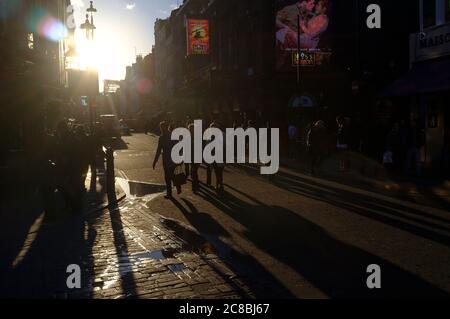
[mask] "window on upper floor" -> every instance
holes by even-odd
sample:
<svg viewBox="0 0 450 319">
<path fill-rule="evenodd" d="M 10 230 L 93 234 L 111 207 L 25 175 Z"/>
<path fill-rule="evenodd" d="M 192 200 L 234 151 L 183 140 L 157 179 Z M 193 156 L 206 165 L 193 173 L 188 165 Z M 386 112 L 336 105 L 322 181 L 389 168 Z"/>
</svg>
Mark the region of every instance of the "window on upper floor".
<svg viewBox="0 0 450 319">
<path fill-rule="evenodd" d="M 424 28 L 427 28 L 435 25 L 436 23 L 436 0 L 423 0 L 423 20 Z"/>
<path fill-rule="evenodd" d="M 445 10 L 446 22 L 450 22 L 450 0 L 445 0 Z"/>
</svg>

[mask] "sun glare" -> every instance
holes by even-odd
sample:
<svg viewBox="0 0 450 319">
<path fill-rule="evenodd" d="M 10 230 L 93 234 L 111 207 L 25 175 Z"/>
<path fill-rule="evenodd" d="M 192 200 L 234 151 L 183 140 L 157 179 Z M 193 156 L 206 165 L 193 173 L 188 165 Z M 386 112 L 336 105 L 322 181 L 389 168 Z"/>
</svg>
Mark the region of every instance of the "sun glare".
<svg viewBox="0 0 450 319">
<path fill-rule="evenodd" d="M 79 39 L 77 42 L 77 55 L 79 60 L 80 68 L 83 69 L 99 69 L 100 59 L 102 54 L 99 49 L 97 41 L 88 41 L 85 39 Z"/>
<path fill-rule="evenodd" d="M 77 61 L 79 69 L 96 69 L 99 73 L 100 82 L 106 79 L 119 80 L 124 79 L 126 71 L 125 68 L 128 63 L 128 52 L 123 48 L 116 36 L 108 33 L 97 33 L 95 39 L 92 41 L 87 40 L 84 32 L 80 30 L 81 31 L 76 32 L 75 39 L 77 51 Z"/>
</svg>

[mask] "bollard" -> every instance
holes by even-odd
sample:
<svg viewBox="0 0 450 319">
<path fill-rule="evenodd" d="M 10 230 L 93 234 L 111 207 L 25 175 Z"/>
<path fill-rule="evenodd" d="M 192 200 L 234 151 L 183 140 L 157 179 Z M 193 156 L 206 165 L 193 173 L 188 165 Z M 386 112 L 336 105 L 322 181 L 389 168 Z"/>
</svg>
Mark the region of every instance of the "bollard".
<svg viewBox="0 0 450 319">
<path fill-rule="evenodd" d="M 116 192 L 115 191 L 115 177 L 114 156 L 114 151 L 111 147 L 107 147 L 106 150 L 106 168 L 107 188 L 107 192 L 111 194 Z"/>
</svg>

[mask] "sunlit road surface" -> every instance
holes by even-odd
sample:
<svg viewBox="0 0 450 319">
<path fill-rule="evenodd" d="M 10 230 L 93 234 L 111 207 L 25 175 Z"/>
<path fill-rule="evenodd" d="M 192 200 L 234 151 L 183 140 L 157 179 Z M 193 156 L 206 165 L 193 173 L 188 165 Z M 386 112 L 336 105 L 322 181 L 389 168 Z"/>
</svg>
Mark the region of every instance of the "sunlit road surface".
<svg viewBox="0 0 450 319">
<path fill-rule="evenodd" d="M 160 196 L 147 202 L 147 206 L 154 212 L 193 227 L 214 246 L 218 253 L 237 273 L 241 269 L 254 269 L 254 274 L 272 282 L 283 291 L 282 297 L 317 298 L 338 297 L 363 297 L 448 296 L 450 289 L 450 214 L 446 211 L 386 196 L 374 192 L 314 178 L 285 168 L 273 179 L 260 176 L 259 171 L 249 167 L 228 166 L 225 175 L 226 193 L 218 198 L 212 189 L 205 187 L 195 196 L 190 190 L 190 184 L 184 187 L 184 193 L 170 202 Z M 120 149 L 116 151 L 116 167 L 126 179 L 163 185 L 161 165 L 154 172 L 151 168 L 157 141 L 156 137 L 137 134 L 123 139 Z M 380 265 L 382 273 L 382 288 L 378 290 L 367 289 L 367 267 L 373 264 Z M 200 179 L 205 182 L 205 170 L 200 171 Z"/>
</svg>

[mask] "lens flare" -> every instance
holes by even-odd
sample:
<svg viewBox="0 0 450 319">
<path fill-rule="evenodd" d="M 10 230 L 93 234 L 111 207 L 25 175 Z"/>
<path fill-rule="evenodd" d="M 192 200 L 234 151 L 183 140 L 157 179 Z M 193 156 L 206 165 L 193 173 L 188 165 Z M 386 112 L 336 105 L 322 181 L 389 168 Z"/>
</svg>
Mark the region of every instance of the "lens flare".
<svg viewBox="0 0 450 319">
<path fill-rule="evenodd" d="M 59 41 L 63 39 L 67 36 L 68 32 L 64 24 L 59 20 L 54 17 L 42 8 L 38 7 L 32 10 L 28 18 L 28 26 L 29 30 L 51 41 L 55 42 Z"/>
</svg>

